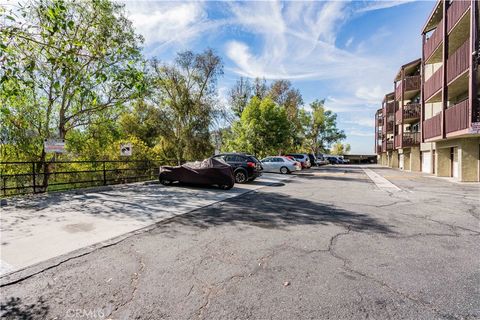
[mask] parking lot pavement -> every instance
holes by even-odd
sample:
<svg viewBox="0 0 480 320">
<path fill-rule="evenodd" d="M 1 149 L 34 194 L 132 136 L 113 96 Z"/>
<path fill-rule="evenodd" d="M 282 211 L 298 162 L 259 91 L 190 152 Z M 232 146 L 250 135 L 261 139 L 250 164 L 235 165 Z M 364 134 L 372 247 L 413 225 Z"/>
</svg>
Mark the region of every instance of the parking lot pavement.
<svg viewBox="0 0 480 320">
<path fill-rule="evenodd" d="M 251 184 L 237 185 L 231 190 L 226 191 L 215 188 L 175 187 L 166 187 L 156 183 L 141 183 L 117 186 L 101 190 L 81 190 L 23 198 L 8 199 L 8 205 L 0 208 L 1 251 L 0 274 L 5 274 L 66 253 L 110 239 L 147 226 L 159 221 L 248 192 L 292 177 L 272 174 L 266 174 Z"/>
<path fill-rule="evenodd" d="M 0 279 L 2 312 L 37 319 L 84 319 L 95 316 L 101 319 L 480 319 L 480 266 L 478 186 L 458 184 L 432 179 L 374 166 L 327 166 L 302 172 L 286 184 L 278 183 L 180 215 L 143 232 L 131 236 L 116 244 L 100 248 L 82 256 L 74 256 L 54 266 L 18 277 L 14 274 Z M 364 168 L 370 169 L 398 187 L 395 191 L 379 188 L 365 173 Z"/>
</svg>

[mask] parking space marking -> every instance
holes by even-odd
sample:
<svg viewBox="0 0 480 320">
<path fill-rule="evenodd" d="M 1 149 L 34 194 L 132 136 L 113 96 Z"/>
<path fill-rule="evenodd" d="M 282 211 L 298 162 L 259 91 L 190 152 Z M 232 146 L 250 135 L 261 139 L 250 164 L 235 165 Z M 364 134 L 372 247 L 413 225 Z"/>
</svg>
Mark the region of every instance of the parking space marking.
<svg viewBox="0 0 480 320">
<path fill-rule="evenodd" d="M 367 176 L 371 179 L 380 190 L 391 191 L 397 191 L 401 190 L 401 189 L 380 175 L 376 173 L 370 169 L 366 168 L 363 168 L 363 170 Z"/>
</svg>

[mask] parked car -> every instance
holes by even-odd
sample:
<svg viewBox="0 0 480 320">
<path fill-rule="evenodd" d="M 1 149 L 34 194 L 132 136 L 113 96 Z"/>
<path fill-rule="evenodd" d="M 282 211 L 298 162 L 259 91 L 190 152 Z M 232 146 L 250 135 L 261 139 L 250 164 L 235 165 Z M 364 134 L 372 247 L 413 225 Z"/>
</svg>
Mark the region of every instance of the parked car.
<svg viewBox="0 0 480 320">
<path fill-rule="evenodd" d="M 216 185 L 222 189 L 228 190 L 234 186 L 234 173 L 231 166 L 219 159 L 209 158 L 201 162 L 192 162 L 184 164 L 180 166 L 164 166 L 160 167 L 159 180 L 163 185 L 170 185 L 175 182 L 199 185 Z"/>
<path fill-rule="evenodd" d="M 310 168 L 311 166 L 310 160 L 307 154 L 302 154 L 290 153 L 292 154 L 287 154 L 284 156 L 291 157 L 292 157 L 297 161 L 301 163 L 302 168 Z"/>
<path fill-rule="evenodd" d="M 212 158 L 221 159 L 231 166 L 233 170 L 236 183 L 244 183 L 255 180 L 258 177 L 262 175 L 263 168 L 259 160 L 254 157 L 254 156 L 242 153 L 225 153 L 216 155 Z"/>
<path fill-rule="evenodd" d="M 272 156 L 262 159 L 261 161 L 264 172 L 272 172 L 285 174 L 290 173 L 294 171 L 301 170 L 301 165 L 297 162 L 286 157 L 280 156 Z"/>
<path fill-rule="evenodd" d="M 328 160 L 327 159 L 322 156 L 324 155 L 317 155 L 316 160 L 316 165 L 319 166 L 328 164 Z"/>
<path fill-rule="evenodd" d="M 333 156 L 331 155 L 327 157 L 328 160 L 330 164 L 342 164 L 344 163 L 343 159 L 337 156 Z"/>
</svg>

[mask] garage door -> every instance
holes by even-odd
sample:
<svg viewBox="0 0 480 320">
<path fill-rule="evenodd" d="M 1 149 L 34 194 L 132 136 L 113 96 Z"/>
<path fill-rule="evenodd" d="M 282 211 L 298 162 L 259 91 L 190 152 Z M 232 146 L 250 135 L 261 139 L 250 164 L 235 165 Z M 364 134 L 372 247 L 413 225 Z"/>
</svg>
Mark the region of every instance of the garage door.
<svg viewBox="0 0 480 320">
<path fill-rule="evenodd" d="M 422 172 L 427 173 L 431 173 L 431 152 L 422 152 Z"/>
</svg>

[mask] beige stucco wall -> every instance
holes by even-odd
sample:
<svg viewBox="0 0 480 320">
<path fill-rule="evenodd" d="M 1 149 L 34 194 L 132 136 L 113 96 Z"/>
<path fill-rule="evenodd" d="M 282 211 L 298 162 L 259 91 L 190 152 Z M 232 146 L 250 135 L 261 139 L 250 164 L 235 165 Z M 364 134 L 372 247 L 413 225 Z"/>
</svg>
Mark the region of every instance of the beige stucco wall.
<svg viewBox="0 0 480 320">
<path fill-rule="evenodd" d="M 410 170 L 411 165 L 410 160 L 410 156 L 411 156 L 410 152 L 404 152 L 404 170 Z"/>
<path fill-rule="evenodd" d="M 424 71 L 425 77 L 425 81 L 429 79 L 433 74 L 436 71 L 442 66 L 442 63 L 440 62 L 432 64 L 426 64 L 425 67 Z"/>
<path fill-rule="evenodd" d="M 467 137 L 455 139 L 451 139 L 437 142 L 436 144 L 437 156 L 440 151 L 446 155 L 446 164 L 437 164 L 438 168 L 442 169 L 441 173 L 437 172 L 437 176 L 451 176 L 450 152 L 450 148 L 454 147 L 458 147 L 458 167 L 459 171 L 458 180 L 465 182 L 479 182 L 479 168 L 480 162 L 479 158 L 480 146 L 480 136 L 473 136 L 471 137 Z M 448 167 L 448 174 L 444 174 L 447 170 L 442 170 L 443 166 Z"/>
<path fill-rule="evenodd" d="M 390 163 L 390 167 L 395 168 L 399 168 L 398 156 L 398 152 L 399 151 L 395 150 L 391 152 Z"/>
<path fill-rule="evenodd" d="M 436 150 L 435 169 L 436 175 L 440 177 L 450 177 L 451 175 L 450 151 L 450 148 L 437 148 Z"/>
<path fill-rule="evenodd" d="M 419 172 L 421 168 L 421 164 L 420 147 L 412 147 L 410 150 L 409 163 L 410 161 L 410 170 Z"/>
</svg>

